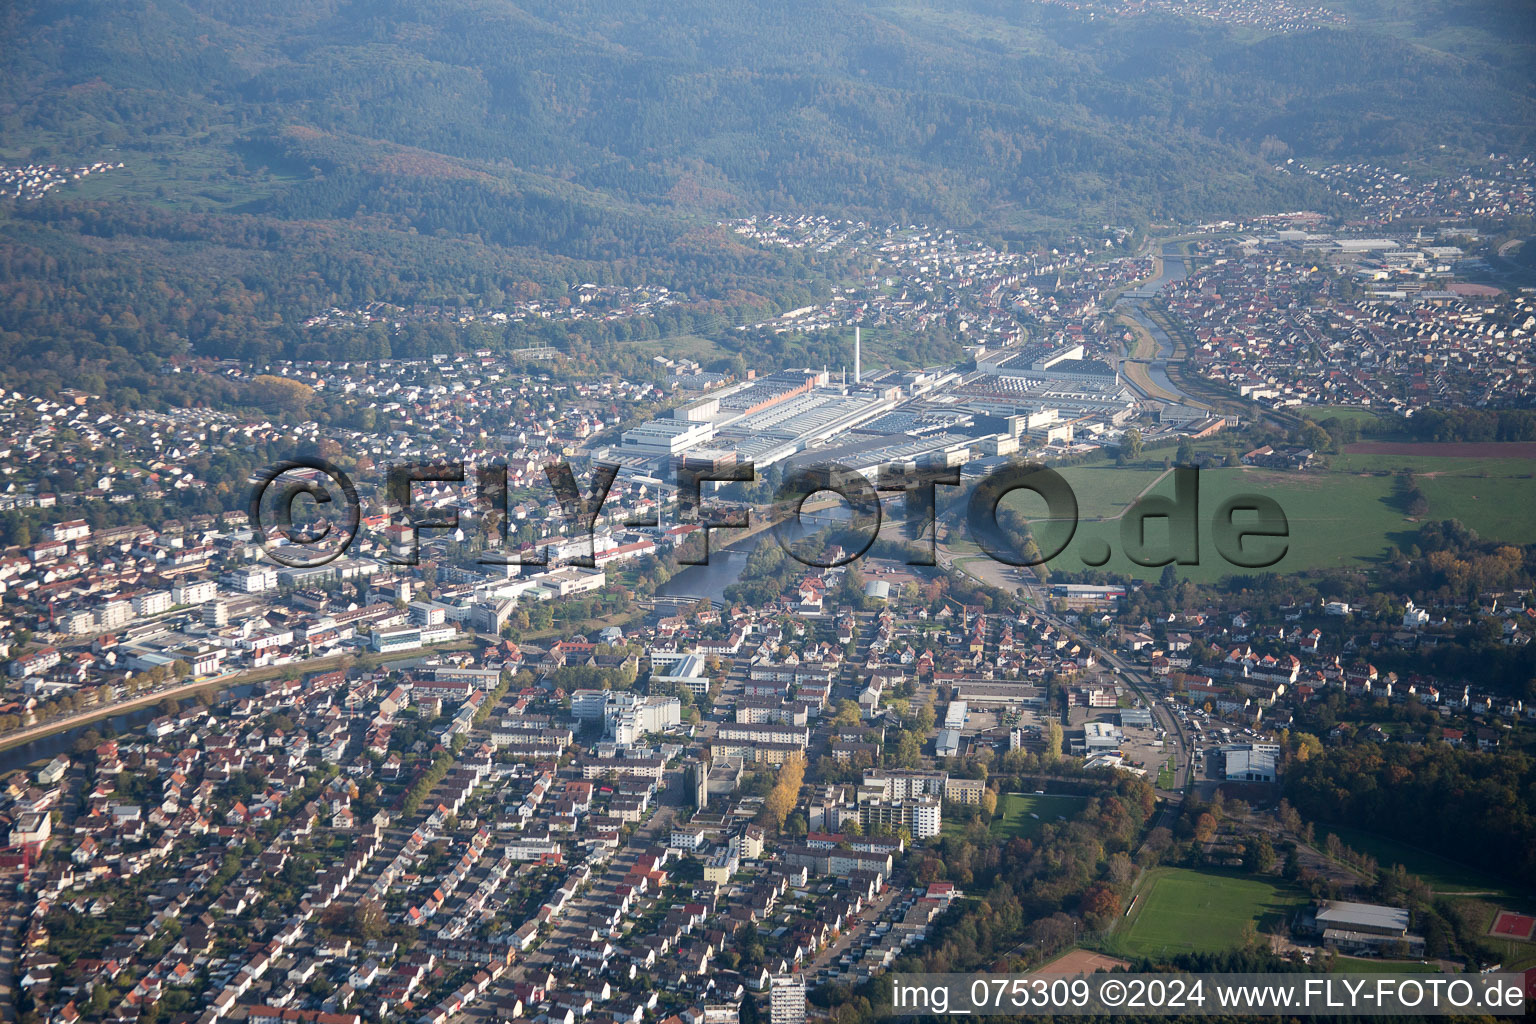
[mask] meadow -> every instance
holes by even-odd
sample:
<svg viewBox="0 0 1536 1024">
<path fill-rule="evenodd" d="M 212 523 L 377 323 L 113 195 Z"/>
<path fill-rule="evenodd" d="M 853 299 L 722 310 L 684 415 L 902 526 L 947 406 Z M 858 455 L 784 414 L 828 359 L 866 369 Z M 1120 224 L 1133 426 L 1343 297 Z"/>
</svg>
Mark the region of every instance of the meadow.
<svg viewBox="0 0 1536 1024">
<path fill-rule="evenodd" d="M 1200 471 L 1198 501 L 1199 565 L 1175 566 L 1181 578 L 1210 583 L 1227 575 L 1265 571 L 1286 572 L 1368 565 L 1380 561 L 1395 546 L 1409 544 L 1424 521 L 1456 518 L 1485 538 L 1536 544 L 1536 519 L 1527 512 L 1536 495 L 1536 463 L 1523 459 L 1458 459 L 1432 456 L 1339 455 L 1327 470 L 1300 472 L 1234 467 Z M 1077 495 L 1080 522 L 1070 544 L 1048 566 L 1061 571 L 1081 571 L 1108 554 L 1103 570 L 1150 580 L 1160 577 L 1161 567 L 1139 567 L 1126 556 L 1121 531 L 1124 514 L 1142 493 L 1174 497 L 1174 479 L 1158 465 L 1147 463 L 1129 466 L 1097 465 L 1067 467 L 1061 471 Z M 1231 566 L 1217 550 L 1211 522 L 1226 499 L 1257 495 L 1274 500 L 1285 514 L 1289 529 L 1283 555 L 1266 571 Z M 1416 518 L 1407 515 L 1399 495 L 1398 473 L 1411 470 L 1429 503 L 1428 514 Z M 1006 505 L 1031 518 L 1045 517 L 1044 501 L 1022 490 L 1005 499 Z M 1146 524 L 1147 541 L 1161 551 L 1167 536 L 1166 520 L 1149 519 Z M 1279 540 L 1253 539 L 1244 548 L 1283 543 Z M 1042 525 L 1036 536 L 1050 537 L 1049 527 Z"/>
<path fill-rule="evenodd" d="M 1375 858 L 1379 867 L 1384 870 L 1399 864 L 1408 872 L 1421 878 L 1438 893 L 1447 894 L 1472 892 L 1505 895 L 1510 892 L 1510 886 L 1475 868 L 1465 866 L 1438 855 L 1362 829 L 1336 825 L 1321 825 L 1316 827 L 1319 843 L 1324 842 L 1327 834 L 1335 834 L 1343 844 L 1351 849 Z"/>
<path fill-rule="evenodd" d="M 1274 931 L 1302 904 L 1299 892 L 1263 879 L 1233 874 L 1177 868 L 1158 868 L 1150 872 L 1139 890 L 1139 902 L 1111 939 L 1111 952 L 1127 956 L 1157 956 L 1193 952 L 1218 952 L 1243 946 L 1249 925 L 1263 933 Z"/>
</svg>

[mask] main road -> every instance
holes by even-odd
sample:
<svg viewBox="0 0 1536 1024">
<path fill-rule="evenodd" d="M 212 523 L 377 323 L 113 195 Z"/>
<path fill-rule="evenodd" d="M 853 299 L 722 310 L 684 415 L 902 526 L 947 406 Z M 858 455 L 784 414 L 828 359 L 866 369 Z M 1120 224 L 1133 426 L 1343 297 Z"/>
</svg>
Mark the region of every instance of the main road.
<svg viewBox="0 0 1536 1024">
<path fill-rule="evenodd" d="M 1182 724 L 1172 712 L 1152 695 L 1156 688 L 1151 680 L 1140 667 L 1127 660 L 1116 650 L 1098 646 L 1075 626 L 1054 613 L 1032 569 L 1007 566 L 984 555 L 968 557 L 965 567 L 958 564 L 959 558 L 943 541 L 935 545 L 937 565 L 945 571 L 956 571 L 1007 592 L 1021 589 L 1039 617 L 1091 651 L 1146 704 L 1166 734 L 1175 738 L 1175 783 L 1172 789 L 1158 791 L 1173 802 L 1181 801 L 1184 791 L 1191 780 L 1192 762 L 1192 746 Z M 957 519 L 960 512 L 956 509 L 949 514 Z"/>
</svg>

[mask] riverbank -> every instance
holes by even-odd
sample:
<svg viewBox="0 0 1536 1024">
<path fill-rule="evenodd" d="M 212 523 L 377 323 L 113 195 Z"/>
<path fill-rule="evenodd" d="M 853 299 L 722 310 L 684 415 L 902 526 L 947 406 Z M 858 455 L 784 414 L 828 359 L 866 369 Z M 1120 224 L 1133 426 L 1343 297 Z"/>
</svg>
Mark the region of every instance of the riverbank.
<svg viewBox="0 0 1536 1024">
<path fill-rule="evenodd" d="M 304 675 L 344 666 L 372 667 L 381 664 L 419 657 L 424 654 L 468 649 L 468 641 L 460 640 L 453 643 L 412 651 L 394 652 L 388 655 L 343 653 L 305 661 L 296 665 L 269 666 L 186 683 L 129 698 L 72 715 L 31 726 L 0 737 L 0 754 L 67 732 L 80 731 L 103 720 L 130 715 L 170 698 L 178 700 L 209 690 L 217 697 L 237 688 L 254 685 L 281 677 L 291 668 L 297 667 Z"/>
</svg>

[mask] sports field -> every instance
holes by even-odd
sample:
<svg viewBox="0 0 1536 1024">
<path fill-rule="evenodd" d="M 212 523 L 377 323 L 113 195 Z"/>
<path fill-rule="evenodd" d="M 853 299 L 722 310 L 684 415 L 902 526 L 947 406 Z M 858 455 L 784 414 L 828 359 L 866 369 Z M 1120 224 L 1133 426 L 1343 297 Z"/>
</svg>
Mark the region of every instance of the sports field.
<svg viewBox="0 0 1536 1024">
<path fill-rule="evenodd" d="M 1151 871 L 1139 891 L 1138 904 L 1110 943 L 1111 951 L 1126 956 L 1155 956 L 1194 952 L 1217 952 L 1243 946 L 1245 927 L 1251 923 L 1262 934 L 1276 929 L 1301 904 L 1300 892 L 1249 876 L 1176 868 L 1161 868 Z"/>
<path fill-rule="evenodd" d="M 1126 969 L 1132 966 L 1129 962 L 1085 949 L 1072 949 L 1032 972 L 1036 976 L 1064 976 L 1071 977 L 1118 969 Z"/>
<path fill-rule="evenodd" d="M 1500 911 L 1489 931 L 1491 936 L 1529 941 L 1536 930 L 1536 917 L 1508 911 Z"/>
<path fill-rule="evenodd" d="M 996 816 L 991 825 L 993 834 L 999 836 L 1035 838 L 1046 823 L 1058 823 L 1058 816 L 1070 820 L 1082 807 L 1083 798 L 1079 796 L 1008 793 L 1000 797 Z"/>
<path fill-rule="evenodd" d="M 1529 904 L 1516 907 L 1505 906 L 1491 898 L 1468 897 L 1457 900 L 1457 908 L 1473 931 L 1483 936 L 1482 944 L 1495 953 L 1507 970 L 1523 970 L 1536 968 L 1536 935 L 1524 934 L 1526 927 L 1536 931 L 1536 919 Z"/>
</svg>

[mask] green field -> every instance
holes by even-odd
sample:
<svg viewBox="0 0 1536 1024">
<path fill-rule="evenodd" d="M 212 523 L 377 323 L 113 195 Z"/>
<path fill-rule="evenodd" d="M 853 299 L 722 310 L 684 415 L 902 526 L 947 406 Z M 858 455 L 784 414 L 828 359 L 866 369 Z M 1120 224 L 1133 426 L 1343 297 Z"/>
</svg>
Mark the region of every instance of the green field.
<svg viewBox="0 0 1536 1024">
<path fill-rule="evenodd" d="M 1140 491 L 1157 482 L 1164 472 L 1161 468 L 1118 467 L 1111 463 L 1100 465 L 1085 465 L 1066 467 L 1059 471 L 1071 486 L 1078 502 L 1080 518 L 1085 521 L 1117 518 Z"/>
<path fill-rule="evenodd" d="M 1396 542 L 1409 542 L 1425 520 L 1458 519 L 1485 538 L 1536 543 L 1536 519 L 1527 512 L 1536 495 L 1536 461 L 1520 459 L 1448 459 L 1441 456 L 1335 456 L 1332 470 L 1298 473 L 1237 467 L 1201 471 L 1199 479 L 1199 565 L 1175 567 L 1183 578 L 1210 583 L 1225 575 L 1267 571 L 1288 572 L 1376 563 Z M 1163 570 L 1135 565 L 1126 557 L 1119 517 L 1154 480 L 1150 495 L 1174 497 L 1174 478 L 1150 467 L 1077 466 L 1061 470 L 1078 498 L 1079 524 L 1071 543 L 1048 566 L 1077 572 L 1109 551 L 1105 571 L 1155 580 Z M 1250 495 L 1266 497 L 1278 503 L 1286 517 L 1290 532 L 1284 555 L 1269 570 L 1230 566 L 1216 549 L 1211 521 L 1225 500 Z M 1396 473 L 1405 467 L 1414 470 L 1431 510 L 1417 521 L 1405 515 L 1398 499 Z M 1045 503 L 1031 492 L 1019 491 L 1004 500 L 1028 518 L 1044 517 Z M 1161 551 L 1167 535 L 1165 519 L 1147 520 L 1147 541 Z M 1043 523 L 1035 532 L 1041 542 L 1050 542 L 1052 527 Z M 1260 539 L 1247 542 L 1251 546 L 1279 543 Z"/>
<path fill-rule="evenodd" d="M 1536 519 L 1528 511 L 1536 496 L 1536 459 L 1464 459 L 1439 456 L 1349 455 L 1335 459 L 1335 472 L 1413 472 L 1429 504 L 1428 520 L 1457 519 L 1478 532 L 1480 536 L 1520 543 L 1536 543 Z"/>
<path fill-rule="evenodd" d="M 1461 865 L 1439 855 L 1360 829 L 1344 826 L 1318 826 L 1316 830 L 1320 849 L 1328 833 L 1333 833 L 1349 848 L 1375 858 L 1382 869 L 1401 864 L 1409 873 L 1419 876 L 1436 891 L 1442 893 L 1470 892 L 1507 894 L 1511 889 L 1508 884 L 1478 869 Z"/>
<path fill-rule="evenodd" d="M 1299 411 L 1302 416 L 1320 423 L 1328 419 L 1337 419 L 1341 421 L 1363 423 L 1379 420 L 1383 414 L 1382 411 L 1356 406 L 1309 406 Z"/>
<path fill-rule="evenodd" d="M 1471 925 L 1480 942 L 1494 950 L 1503 964 L 1505 970 L 1524 970 L 1536 967 L 1536 941 L 1526 941 L 1488 935 L 1489 930 L 1499 911 L 1504 910 L 1529 913 L 1533 908 L 1529 903 L 1513 902 L 1494 898 L 1486 899 L 1469 897 L 1456 901 L 1457 908 Z"/>
<path fill-rule="evenodd" d="M 663 356 L 674 359 L 691 359 L 707 362 L 728 353 L 712 340 L 695 334 L 681 334 L 662 339 L 647 339 L 624 343 L 636 351 L 653 356 Z"/>
<path fill-rule="evenodd" d="M 1335 956 L 1332 970 L 1337 973 L 1394 974 L 1432 973 L 1440 971 L 1435 963 L 1427 963 L 1415 960 L 1386 960 L 1374 958 L 1363 958 L 1343 956 Z"/>
<path fill-rule="evenodd" d="M 1057 822 L 1058 816 L 1069 819 L 1080 810 L 1083 798 L 1077 796 L 1010 793 L 1000 796 L 996 815 L 991 826 L 993 834 L 999 836 L 1033 838 L 1038 836 L 1043 825 Z M 1039 818 L 1031 818 L 1030 814 L 1036 814 Z"/>
<path fill-rule="evenodd" d="M 1299 892 L 1261 879 L 1232 874 L 1176 868 L 1159 868 L 1150 872 L 1140 890 L 1137 905 L 1111 942 L 1111 952 L 1128 956 L 1153 956 L 1191 952 L 1217 952 L 1242 946 L 1246 926 L 1251 923 L 1262 933 L 1277 929 L 1302 902 Z"/>
</svg>

